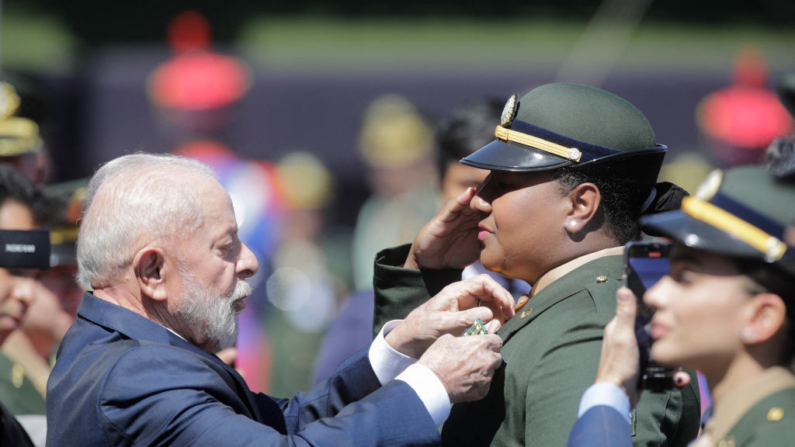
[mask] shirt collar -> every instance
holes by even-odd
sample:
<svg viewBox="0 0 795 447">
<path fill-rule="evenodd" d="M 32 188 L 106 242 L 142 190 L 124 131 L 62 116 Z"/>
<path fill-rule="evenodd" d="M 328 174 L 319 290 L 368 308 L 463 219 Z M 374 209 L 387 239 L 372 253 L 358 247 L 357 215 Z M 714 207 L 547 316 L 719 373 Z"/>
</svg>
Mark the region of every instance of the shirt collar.
<svg viewBox="0 0 795 447">
<path fill-rule="evenodd" d="M 581 266 L 587 263 L 600 258 L 608 256 L 618 255 L 623 254 L 624 246 L 608 248 L 581 256 L 552 269 L 542 275 L 533 285 L 530 294 L 531 298 L 557 280 Z"/>
</svg>

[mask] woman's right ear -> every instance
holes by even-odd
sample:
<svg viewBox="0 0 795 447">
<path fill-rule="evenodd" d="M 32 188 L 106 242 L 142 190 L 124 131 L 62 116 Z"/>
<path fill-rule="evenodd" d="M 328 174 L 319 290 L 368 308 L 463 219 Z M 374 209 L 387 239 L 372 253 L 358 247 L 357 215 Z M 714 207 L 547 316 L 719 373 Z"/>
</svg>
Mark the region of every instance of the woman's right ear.
<svg viewBox="0 0 795 447">
<path fill-rule="evenodd" d="M 786 306 L 780 296 L 770 293 L 763 293 L 755 296 L 748 304 L 751 307 L 742 330 L 741 337 L 744 343 L 751 344 L 765 342 L 776 336 L 785 325 L 786 317 Z"/>
</svg>

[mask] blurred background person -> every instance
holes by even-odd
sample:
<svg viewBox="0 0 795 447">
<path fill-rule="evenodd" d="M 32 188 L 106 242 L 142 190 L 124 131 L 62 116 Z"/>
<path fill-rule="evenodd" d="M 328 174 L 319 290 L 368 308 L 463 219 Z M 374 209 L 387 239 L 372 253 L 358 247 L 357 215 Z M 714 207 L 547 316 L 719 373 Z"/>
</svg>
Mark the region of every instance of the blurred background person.
<svg viewBox="0 0 795 447">
<path fill-rule="evenodd" d="M 340 253 L 331 248 L 325 220 L 325 212 L 334 194 L 333 180 L 328 170 L 318 158 L 305 151 L 294 151 L 278 160 L 276 171 L 280 192 L 285 201 L 284 223 L 279 245 L 271 259 L 273 271 L 264 282 L 270 307 L 264 317 L 264 325 L 269 334 L 273 334 L 270 345 L 273 360 L 270 371 L 270 389 L 276 394 L 307 387 L 312 381 L 312 374 L 316 358 L 324 332 L 337 313 L 338 301 L 348 293 L 347 283 L 335 274 L 332 265 L 348 263 L 350 252 Z"/>
<path fill-rule="evenodd" d="M 8 229 L 22 229 L 62 227 L 60 231 L 51 233 L 51 243 L 61 255 L 52 255 L 49 264 L 59 266 L 53 271 L 39 274 L 47 281 L 33 283 L 31 292 L 36 298 L 26 313 L 19 330 L 8 336 L 0 351 L 0 396 L 12 414 L 21 415 L 44 415 L 46 384 L 57 347 L 75 317 L 82 290 L 77 287 L 71 274 L 75 271 L 73 253 L 70 260 L 68 254 L 76 238 L 76 220 L 79 213 L 67 216 L 70 209 L 79 208 L 79 204 L 69 208 L 66 200 L 46 192 L 41 184 L 49 179 L 52 171 L 46 146 L 39 132 L 39 126 L 31 119 L 16 115 L 43 116 L 40 104 L 44 101 L 35 89 L 23 83 L 23 94 L 18 94 L 17 89 L 7 82 L 0 82 L 0 163 L 3 169 L 0 181 L 0 202 L 16 212 L 5 211 L 3 225 Z M 78 296 L 67 292 L 76 288 Z"/>
<path fill-rule="evenodd" d="M 12 165 L 34 183 L 47 183 L 51 178 L 53 166 L 45 143 L 40 134 L 39 124 L 30 117 L 40 118 L 44 114 L 34 106 L 30 108 L 29 103 L 43 102 L 35 88 L 22 82 L 25 89 L 25 95 L 21 95 L 11 82 L 0 81 L 0 163 Z"/>
<path fill-rule="evenodd" d="M 410 242 L 416 233 L 435 213 L 434 176 L 432 164 L 433 131 L 412 102 L 400 95 L 388 94 L 379 97 L 369 104 L 364 112 L 359 139 L 360 153 L 367 166 L 366 177 L 372 193 L 362 206 L 357 217 L 353 243 L 353 269 L 355 290 L 372 289 L 373 261 L 376 254 L 385 247 Z"/>
<path fill-rule="evenodd" d="M 62 309 L 73 319 L 77 317 L 77 309 L 85 292 L 75 281 L 77 271 L 76 248 L 79 221 L 82 213 L 82 207 L 87 179 L 75 180 L 47 186 L 45 191 L 56 200 L 60 210 L 59 214 L 50 231 L 51 237 L 51 258 L 50 269 L 41 273 L 40 282 L 56 296 Z"/>
<path fill-rule="evenodd" d="M 48 351 L 43 358 L 37 350 L 34 341 L 41 334 L 51 335 L 55 330 L 61 338 L 71 321 L 68 315 L 59 314 L 60 305 L 56 297 L 32 277 L 33 271 L 20 271 L 0 268 L 0 282 L 4 291 L 3 299 L 15 294 L 15 299 L 9 300 L 0 319 L 0 332 L 3 346 L 0 355 L 0 400 L 10 413 L 22 420 L 34 440 L 42 442 L 46 427 L 44 423 L 44 393 L 50 369 Z M 0 230 L 30 230 L 49 226 L 58 219 L 59 206 L 38 186 L 33 184 L 12 166 L 0 164 Z M 26 325 L 33 335 L 32 337 L 24 333 Z M 44 303 L 35 303 L 39 297 Z"/>
<path fill-rule="evenodd" d="M 27 183 L 19 186 L 14 194 L 5 193 L 8 199 L 20 201 L 24 198 L 33 209 L 44 209 L 44 214 L 36 219 L 46 218 L 46 221 L 36 220 L 35 226 L 50 228 L 51 253 L 49 269 L 39 272 L 34 289 L 35 299 L 27 312 L 20 329 L 10 335 L 0 350 L 0 356 L 13 363 L 11 380 L 2 384 L 9 394 L 16 395 L 24 404 L 24 410 L 13 410 L 23 414 L 44 414 L 44 404 L 46 396 L 46 383 L 55 360 L 57 349 L 63 337 L 76 316 L 76 311 L 84 291 L 74 281 L 76 270 L 75 245 L 77 233 L 76 218 L 79 214 L 79 202 L 66 203 L 65 196 L 54 193 L 52 189 L 42 190 L 42 186 Z M 34 386 L 39 395 L 29 394 L 30 383 Z M 23 380 L 19 382 L 19 377 L 14 377 L 14 373 L 22 373 Z M 8 185 L 4 183 L 3 190 L 8 191 Z"/>
</svg>

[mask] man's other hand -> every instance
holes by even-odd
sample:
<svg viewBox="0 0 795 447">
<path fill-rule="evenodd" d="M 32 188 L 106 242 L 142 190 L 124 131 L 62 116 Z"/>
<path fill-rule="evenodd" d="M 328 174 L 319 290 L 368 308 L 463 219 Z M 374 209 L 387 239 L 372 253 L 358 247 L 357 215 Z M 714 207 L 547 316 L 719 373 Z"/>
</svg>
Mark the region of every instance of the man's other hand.
<svg viewBox="0 0 795 447">
<path fill-rule="evenodd" d="M 513 296 L 489 276 L 484 274 L 467 280 L 448 285 L 437 295 L 411 312 L 397 327 L 386 335 L 385 339 L 392 348 L 412 358 L 420 358 L 429 346 L 441 336 L 445 334 L 459 335 L 468 329 L 479 317 L 484 324 L 489 322 L 488 333 L 493 333 L 508 319 L 515 315 Z"/>
<path fill-rule="evenodd" d="M 480 242 L 477 237 L 478 229 L 478 224 L 482 217 L 479 213 L 471 209 L 469 205 L 476 192 L 475 188 L 469 188 L 456 198 L 447 203 L 437 215 L 423 227 L 415 238 L 404 266 L 406 268 L 447 269 L 445 268 L 462 268 L 474 262 L 478 259 L 480 251 Z"/>
<path fill-rule="evenodd" d="M 454 337 L 450 335 L 445 335 L 441 337 L 431 346 L 427 350 L 418 362 L 431 370 L 438 376 L 445 388 L 452 403 L 479 400 L 487 395 L 494 372 L 503 363 L 500 351 L 502 347 L 502 341 L 499 336 L 493 334 L 464 337 Z"/>
</svg>

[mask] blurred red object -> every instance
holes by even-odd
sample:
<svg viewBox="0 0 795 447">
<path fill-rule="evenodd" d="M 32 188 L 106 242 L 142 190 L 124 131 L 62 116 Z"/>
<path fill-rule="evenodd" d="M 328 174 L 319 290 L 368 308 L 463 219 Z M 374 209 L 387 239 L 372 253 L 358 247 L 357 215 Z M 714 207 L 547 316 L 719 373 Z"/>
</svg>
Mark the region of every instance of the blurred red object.
<svg viewBox="0 0 795 447">
<path fill-rule="evenodd" d="M 697 117 L 699 128 L 710 140 L 710 146 L 714 153 L 725 163 L 730 165 L 759 162 L 769 143 L 777 136 L 791 132 L 793 128 L 792 119 L 773 91 L 766 86 L 768 78 L 766 62 L 763 56 L 755 47 L 750 46 L 742 49 L 736 57 L 733 72 L 733 85 L 706 96 L 698 106 Z"/>
<path fill-rule="evenodd" d="M 169 45 L 176 51 L 175 56 L 155 69 L 149 80 L 149 95 L 154 104 L 165 111 L 178 111 L 201 112 L 227 108 L 241 99 L 249 89 L 250 75 L 246 66 L 237 58 L 210 51 L 210 25 L 206 18 L 196 11 L 187 11 L 178 15 L 169 25 L 167 31 Z"/>
<path fill-rule="evenodd" d="M 210 26 L 207 20 L 203 15 L 196 11 L 190 10 L 180 14 L 169 23 L 167 30 L 167 39 L 170 46 L 178 53 L 198 49 L 209 50 L 210 38 Z"/>
<path fill-rule="evenodd" d="M 152 76 L 150 86 L 150 94 L 156 104 L 162 107 L 186 110 L 205 110 L 223 108 L 240 100 L 247 91 L 249 84 L 249 74 L 244 65 L 232 57 L 200 50 L 193 50 L 176 56 L 156 69 Z"/>
</svg>

